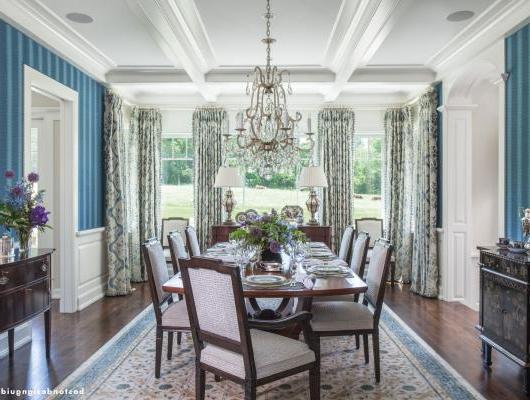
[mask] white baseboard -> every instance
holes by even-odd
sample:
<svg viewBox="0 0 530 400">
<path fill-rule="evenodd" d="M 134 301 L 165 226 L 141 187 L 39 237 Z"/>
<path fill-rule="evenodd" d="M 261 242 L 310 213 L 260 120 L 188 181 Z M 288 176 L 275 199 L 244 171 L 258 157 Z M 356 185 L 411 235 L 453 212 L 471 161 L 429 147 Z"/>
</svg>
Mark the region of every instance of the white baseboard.
<svg viewBox="0 0 530 400">
<path fill-rule="evenodd" d="M 107 280 L 107 275 L 99 276 L 79 286 L 78 293 L 78 311 L 82 310 L 98 300 L 104 297 Z"/>
<path fill-rule="evenodd" d="M 14 342 L 15 350 L 30 342 L 32 339 L 32 326 L 31 321 L 29 321 L 20 325 L 15 328 L 15 340 Z M 7 332 L 0 335 L 0 358 L 6 357 L 9 353 L 8 342 L 8 336 Z"/>
</svg>

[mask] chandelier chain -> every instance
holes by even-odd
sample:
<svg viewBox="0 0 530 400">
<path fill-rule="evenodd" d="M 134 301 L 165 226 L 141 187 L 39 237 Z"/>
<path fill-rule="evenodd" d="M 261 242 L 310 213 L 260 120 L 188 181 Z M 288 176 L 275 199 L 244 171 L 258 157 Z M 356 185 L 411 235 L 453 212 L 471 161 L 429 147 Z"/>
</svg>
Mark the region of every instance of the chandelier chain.
<svg viewBox="0 0 530 400">
<path fill-rule="evenodd" d="M 267 36 L 266 45 L 266 55 L 267 69 L 269 69 L 271 64 L 271 25 L 270 21 L 271 17 L 270 0 L 267 0 L 265 19 L 266 17 L 266 38 Z"/>
</svg>

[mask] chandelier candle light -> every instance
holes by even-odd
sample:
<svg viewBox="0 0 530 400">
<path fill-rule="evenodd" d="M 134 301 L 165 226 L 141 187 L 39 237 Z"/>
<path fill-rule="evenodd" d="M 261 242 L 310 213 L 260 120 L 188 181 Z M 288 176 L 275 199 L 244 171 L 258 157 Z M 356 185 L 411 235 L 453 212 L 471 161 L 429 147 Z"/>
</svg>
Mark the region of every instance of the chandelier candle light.
<svg viewBox="0 0 530 400">
<path fill-rule="evenodd" d="M 276 41 L 271 36 L 271 20 L 273 16 L 270 9 L 270 0 L 267 0 L 265 17 L 266 23 L 266 36 L 262 41 L 266 46 L 266 64 L 264 68 L 255 66 L 253 83 L 247 82 L 246 94 L 251 96 L 250 106 L 244 111 L 238 113 L 236 117 L 236 143 L 241 152 L 242 161 L 266 179 L 270 179 L 274 173 L 297 166 L 299 161 L 301 148 L 294 134 L 295 125 L 301 120 L 302 116 L 298 111 L 293 115 L 288 113 L 287 104 L 287 94 L 292 94 L 289 71 L 285 70 L 278 70 L 277 66 L 271 65 L 271 45 Z M 311 130 L 311 122 L 309 117 L 307 127 L 309 131 L 305 134 L 309 141 L 309 151 L 314 147 L 314 141 Z M 286 77 L 288 81 L 286 88 L 284 81 Z"/>
<path fill-rule="evenodd" d="M 309 225 L 319 225 L 319 224 L 315 216 L 318 211 L 320 204 L 315 188 L 320 187 L 324 188 L 328 187 L 327 179 L 322 166 L 310 166 L 308 167 L 303 167 L 299 179 L 299 185 L 301 188 L 306 187 L 310 189 L 310 194 L 306 204 L 307 208 L 311 215 L 311 219 L 306 223 Z"/>
<path fill-rule="evenodd" d="M 227 214 L 227 218 L 222 224 L 229 225 L 235 225 L 235 223 L 232 219 L 232 214 L 233 210 L 237 204 L 233 196 L 232 187 L 242 187 L 242 181 L 241 177 L 237 168 L 221 166 L 218 171 L 215 179 L 214 188 L 227 188 L 225 191 L 223 205 Z"/>
</svg>

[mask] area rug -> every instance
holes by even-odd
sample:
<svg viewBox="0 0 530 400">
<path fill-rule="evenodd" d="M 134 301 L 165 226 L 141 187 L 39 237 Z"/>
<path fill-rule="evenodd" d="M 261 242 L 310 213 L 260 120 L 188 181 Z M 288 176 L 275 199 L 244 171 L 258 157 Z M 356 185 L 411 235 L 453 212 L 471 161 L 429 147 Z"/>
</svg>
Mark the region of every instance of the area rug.
<svg viewBox="0 0 530 400">
<path fill-rule="evenodd" d="M 382 313 L 380 338 L 382 378 L 380 383 L 376 385 L 372 361 L 365 365 L 362 348 L 356 351 L 353 338 L 324 338 L 321 343 L 322 358 L 321 369 L 321 399 L 483 399 L 481 395 L 411 330 L 401 319 L 385 306 Z M 138 316 L 77 370 L 56 388 L 58 392 L 69 393 L 76 389 L 84 393 L 82 397 L 92 399 L 194 399 L 194 353 L 191 335 L 184 334 L 181 346 L 174 345 L 172 360 L 167 360 L 163 351 L 161 379 L 154 379 L 155 328 L 154 314 L 150 306 Z M 307 373 L 302 373 L 258 388 L 258 399 L 274 399 L 300 400 L 309 398 Z M 206 399 L 243 399 L 242 387 L 227 380 L 215 382 L 212 374 L 207 374 Z M 55 399 L 79 398 L 79 395 L 58 394 L 48 397 Z M 370 362 L 372 354 L 370 344 Z"/>
</svg>

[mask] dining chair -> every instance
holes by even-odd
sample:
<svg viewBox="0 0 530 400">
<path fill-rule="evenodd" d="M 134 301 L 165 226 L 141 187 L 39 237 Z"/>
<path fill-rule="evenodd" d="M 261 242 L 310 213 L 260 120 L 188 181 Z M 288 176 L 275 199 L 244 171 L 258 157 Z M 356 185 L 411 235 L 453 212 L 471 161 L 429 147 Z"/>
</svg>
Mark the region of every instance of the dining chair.
<svg viewBox="0 0 530 400">
<path fill-rule="evenodd" d="M 393 247 L 389 242 L 380 238 L 374 245 L 372 257 L 370 261 L 366 282 L 368 287 L 362 303 L 342 301 L 326 302 L 313 302 L 312 307 L 313 318 L 310 323 L 317 338 L 329 336 L 349 336 L 362 335 L 363 339 L 365 363 L 369 363 L 368 335 L 372 335 L 374 363 L 376 382 L 380 382 L 379 328 L 379 321 L 382 308 L 385 290 L 385 280 L 387 275 Z M 370 311 L 369 304 L 373 307 L 374 311 Z"/>
<path fill-rule="evenodd" d="M 189 219 L 180 217 L 172 217 L 170 218 L 166 218 L 162 219 L 162 226 L 161 231 L 162 235 L 161 239 L 162 245 L 164 249 L 169 248 L 169 244 L 168 241 L 167 236 L 170 232 L 177 231 L 182 235 L 185 235 L 185 230 L 189 225 Z"/>
<path fill-rule="evenodd" d="M 338 258 L 349 263 L 351 254 L 351 250 L 352 242 L 354 235 L 354 228 L 351 226 L 347 226 L 344 231 L 342 236 L 340 245 L 338 253 Z"/>
<path fill-rule="evenodd" d="M 172 355 L 173 341 L 173 333 L 177 331 L 177 343 L 180 344 L 182 331 L 190 331 L 190 324 L 185 301 L 174 302 L 171 294 L 163 291 L 162 285 L 169 280 L 169 276 L 163 249 L 160 242 L 157 238 L 151 238 L 142 245 L 142 251 L 146 267 L 153 306 L 155 311 L 156 321 L 155 371 L 155 377 L 160 379 L 161 360 L 163 340 L 163 335 L 166 331 L 168 335 L 167 358 L 171 359 Z"/>
<path fill-rule="evenodd" d="M 184 241 L 180 232 L 178 231 L 171 231 L 167 236 L 167 242 L 169 246 L 170 253 L 173 269 L 173 271 L 176 275 L 180 270 L 180 264 L 183 263 L 188 262 L 190 258 L 185 245 Z"/>
<path fill-rule="evenodd" d="M 205 399 L 205 373 L 209 372 L 244 385 L 245 400 L 256 399 L 256 387 L 283 378 L 309 370 L 310 399 L 315 400 L 320 399 L 320 356 L 314 350 L 316 343 L 309 324 L 311 313 L 303 311 L 282 319 L 270 321 L 248 320 L 246 311 L 239 268 L 222 264 L 220 260 L 192 257 L 191 261 L 183 267 L 181 271 L 195 349 L 196 387 L 196 399 Z M 276 330 L 285 328 L 294 324 L 301 324 L 306 343 L 270 332 Z"/>
<path fill-rule="evenodd" d="M 383 219 L 377 218 L 361 218 L 359 219 L 355 219 L 355 227 L 358 232 L 363 231 L 369 233 L 373 244 L 380 238 L 384 238 Z M 394 287 L 395 279 L 395 260 L 393 256 L 390 263 L 390 278 L 391 286 Z M 371 257 L 372 250 L 370 249 L 374 246 L 371 246 L 367 256 L 367 263 L 370 261 Z"/>
<path fill-rule="evenodd" d="M 200 246 L 196 230 L 193 226 L 188 226 L 185 230 L 186 237 L 187 243 L 187 247 L 192 258 L 193 257 L 197 257 L 201 256 L 201 253 Z"/>
</svg>

